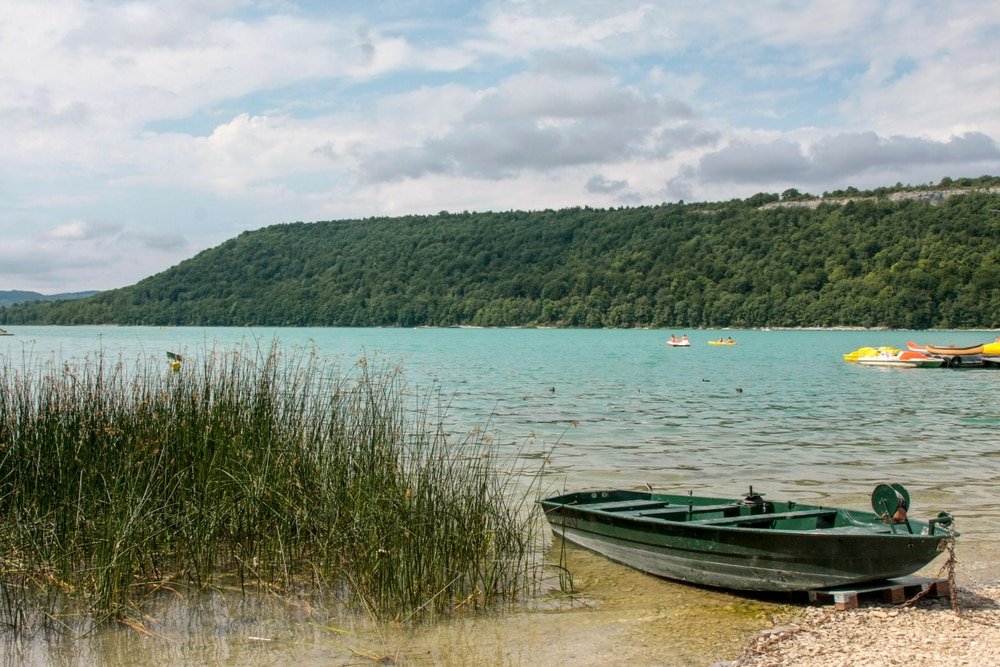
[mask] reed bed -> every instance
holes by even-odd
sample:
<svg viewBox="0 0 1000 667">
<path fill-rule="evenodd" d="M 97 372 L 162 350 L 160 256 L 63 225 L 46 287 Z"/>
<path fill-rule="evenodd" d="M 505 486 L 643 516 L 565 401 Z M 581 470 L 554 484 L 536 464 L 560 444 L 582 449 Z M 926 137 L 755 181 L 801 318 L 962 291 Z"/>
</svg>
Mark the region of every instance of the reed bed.
<svg viewBox="0 0 1000 667">
<path fill-rule="evenodd" d="M 326 591 L 337 599 L 382 618 L 404 619 L 486 607 L 521 597 L 531 585 L 538 549 L 534 500 L 514 478 L 526 471 L 501 471 L 489 438 L 479 429 L 454 440 L 432 415 L 435 398 L 407 395 L 399 370 L 361 360 L 346 374 L 311 351 L 284 352 L 277 345 L 266 351 L 244 349 L 206 353 L 202 359 L 187 359 L 176 372 L 158 359 L 108 362 L 102 353 L 81 362 L 22 370 L 7 363 L 0 371 L 0 622 L 17 629 L 40 615 L 53 618 L 65 604 L 99 620 L 141 618 L 143 601 L 159 590 L 215 586 L 224 581 L 269 592 Z"/>
</svg>

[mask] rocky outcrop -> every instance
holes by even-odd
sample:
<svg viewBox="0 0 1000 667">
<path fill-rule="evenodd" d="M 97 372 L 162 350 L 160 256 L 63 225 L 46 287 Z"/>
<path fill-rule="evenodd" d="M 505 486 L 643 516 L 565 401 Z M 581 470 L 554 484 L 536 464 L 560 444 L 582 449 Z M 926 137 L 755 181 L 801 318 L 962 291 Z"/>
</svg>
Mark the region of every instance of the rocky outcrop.
<svg viewBox="0 0 1000 667">
<path fill-rule="evenodd" d="M 886 197 L 891 201 L 901 201 L 908 200 L 929 202 L 933 205 L 939 205 L 949 197 L 965 195 L 976 192 L 981 192 L 994 194 L 1000 192 L 1000 187 L 992 187 L 988 188 L 959 188 L 904 191 L 895 192 Z M 838 197 L 824 198 L 820 198 L 772 202 L 761 206 L 760 209 L 768 209 L 794 207 L 801 207 L 814 209 L 822 204 L 843 205 L 849 202 L 858 201 L 867 201 L 879 199 L 875 197 Z"/>
</svg>

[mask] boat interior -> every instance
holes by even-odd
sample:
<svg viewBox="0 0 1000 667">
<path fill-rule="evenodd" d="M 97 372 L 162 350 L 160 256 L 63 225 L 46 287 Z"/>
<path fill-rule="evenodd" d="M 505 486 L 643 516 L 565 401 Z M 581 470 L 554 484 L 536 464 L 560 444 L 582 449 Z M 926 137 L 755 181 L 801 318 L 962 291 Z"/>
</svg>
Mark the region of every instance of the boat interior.
<svg viewBox="0 0 1000 667">
<path fill-rule="evenodd" d="M 667 496 L 619 491 L 606 495 L 580 493 L 553 500 L 566 507 L 576 507 L 596 516 L 604 515 L 609 521 L 616 517 L 646 522 L 679 522 L 709 527 L 801 531 L 818 530 L 839 532 L 892 533 L 913 533 L 915 528 L 923 528 L 924 521 L 915 526 L 909 520 L 900 524 L 885 523 L 874 513 L 798 504 L 794 502 L 767 502 L 755 494 L 739 500 L 711 499 L 680 496 Z"/>
<path fill-rule="evenodd" d="M 798 530 L 832 528 L 836 526 L 839 510 L 819 507 L 796 509 L 793 502 L 789 508 L 789 503 L 744 503 L 739 501 L 714 504 L 693 504 L 652 499 L 644 500 L 635 499 L 586 504 L 588 509 L 636 518 L 676 522 L 678 521 L 695 523 L 702 525 Z M 847 523 L 842 521 L 842 525 L 851 525 L 855 522 Z"/>
</svg>

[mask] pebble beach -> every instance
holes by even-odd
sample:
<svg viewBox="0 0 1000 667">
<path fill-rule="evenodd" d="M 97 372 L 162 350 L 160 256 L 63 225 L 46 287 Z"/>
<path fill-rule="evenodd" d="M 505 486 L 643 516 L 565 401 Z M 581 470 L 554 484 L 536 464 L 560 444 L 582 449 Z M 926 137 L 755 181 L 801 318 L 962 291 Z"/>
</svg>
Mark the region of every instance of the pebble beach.
<svg viewBox="0 0 1000 667">
<path fill-rule="evenodd" d="M 904 665 L 908 667 L 940 667 L 994 665 L 1000 664 L 1000 584 L 976 589 L 956 588 L 954 598 L 921 599 L 912 604 L 863 606 L 842 611 L 830 606 L 805 608 L 799 617 L 789 624 L 764 630 L 751 639 L 737 660 L 716 663 L 715 667 L 776 667 L 781 666 L 844 667 L 864 665 Z"/>
</svg>

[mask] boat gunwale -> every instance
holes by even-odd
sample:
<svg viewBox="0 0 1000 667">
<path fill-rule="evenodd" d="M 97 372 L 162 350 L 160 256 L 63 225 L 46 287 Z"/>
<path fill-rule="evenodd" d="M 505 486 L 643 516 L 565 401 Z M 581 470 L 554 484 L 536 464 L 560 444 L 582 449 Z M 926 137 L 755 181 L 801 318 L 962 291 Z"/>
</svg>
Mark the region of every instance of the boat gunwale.
<svg viewBox="0 0 1000 667">
<path fill-rule="evenodd" d="M 929 540 L 939 541 L 951 537 L 950 533 L 923 533 L 926 521 L 910 519 L 910 523 L 920 528 L 920 532 L 909 532 L 904 527 L 899 531 L 894 533 L 888 525 L 863 522 L 852 522 L 846 525 L 823 527 L 804 527 L 800 528 L 747 526 L 710 523 L 712 519 L 700 520 L 674 520 L 638 515 L 628 515 L 612 512 L 601 512 L 603 515 L 618 518 L 622 524 L 647 527 L 668 526 L 686 529 L 691 532 L 722 531 L 745 535 L 786 535 L 807 536 L 815 538 L 833 534 L 849 535 L 854 539 L 914 539 L 922 541 Z M 581 513 L 582 518 L 588 523 L 601 523 L 594 518 L 599 511 Z M 742 519 L 754 519 L 758 517 L 766 521 L 768 514 L 752 516 L 738 517 Z M 546 517 L 550 517 L 551 511 L 545 511 Z"/>
<path fill-rule="evenodd" d="M 577 497 L 590 492 L 578 492 L 539 501 L 547 519 L 554 511 L 557 515 L 565 509 L 588 521 L 597 522 L 596 516 L 610 517 L 623 524 L 634 523 L 645 528 L 660 526 L 684 527 L 693 529 L 735 531 L 741 534 L 770 535 L 779 534 L 821 536 L 829 534 L 849 534 L 853 538 L 898 539 L 941 540 L 958 535 L 954 531 L 942 532 L 930 532 L 930 521 L 908 518 L 906 523 L 899 523 L 896 531 L 877 514 L 870 511 L 794 503 L 794 510 L 735 516 L 708 517 L 701 519 L 686 518 L 690 508 L 686 503 L 665 502 L 660 511 L 667 507 L 672 508 L 671 514 L 685 514 L 685 519 L 679 520 L 647 515 L 642 513 L 657 511 L 651 507 L 637 511 L 605 509 L 588 506 L 600 503 L 557 502 L 559 498 Z M 751 523 L 757 521 L 780 520 L 790 512 L 809 512 L 832 513 L 846 523 L 841 525 L 800 527 L 767 527 L 738 525 L 742 522 Z M 727 509 L 745 507 L 739 500 L 699 497 L 703 501 L 724 501 L 712 505 L 696 504 L 692 506 L 695 512 L 719 512 Z M 623 499 L 622 502 L 635 502 L 643 500 L 653 501 L 652 495 L 630 490 L 639 496 Z M 661 498 L 683 499 L 685 496 L 661 496 Z M 787 506 L 787 501 L 778 504 Z M 786 519 L 796 519 L 787 515 Z M 734 525 L 727 525 L 730 520 Z"/>
</svg>

